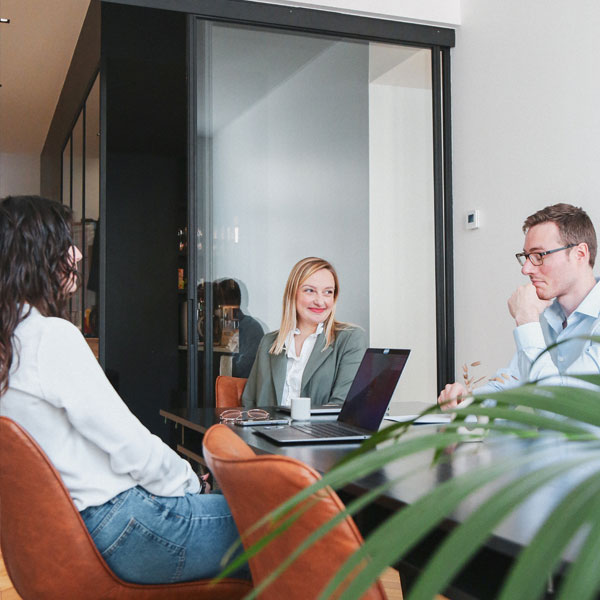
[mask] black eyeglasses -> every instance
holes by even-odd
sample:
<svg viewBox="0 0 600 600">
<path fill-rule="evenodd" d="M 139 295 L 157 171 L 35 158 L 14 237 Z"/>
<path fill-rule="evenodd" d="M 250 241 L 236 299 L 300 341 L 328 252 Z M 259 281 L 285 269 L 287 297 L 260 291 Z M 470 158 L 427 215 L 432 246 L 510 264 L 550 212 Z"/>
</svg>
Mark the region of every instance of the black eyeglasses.
<svg viewBox="0 0 600 600">
<path fill-rule="evenodd" d="M 543 257 L 549 254 L 568 249 L 574 247 L 579 244 L 570 244 L 563 247 L 541 252 L 537 252 L 527 253 L 526 252 L 518 253 L 515 255 L 520 265 L 524 266 L 528 258 L 533 266 L 541 266 L 543 263 Z"/>
</svg>

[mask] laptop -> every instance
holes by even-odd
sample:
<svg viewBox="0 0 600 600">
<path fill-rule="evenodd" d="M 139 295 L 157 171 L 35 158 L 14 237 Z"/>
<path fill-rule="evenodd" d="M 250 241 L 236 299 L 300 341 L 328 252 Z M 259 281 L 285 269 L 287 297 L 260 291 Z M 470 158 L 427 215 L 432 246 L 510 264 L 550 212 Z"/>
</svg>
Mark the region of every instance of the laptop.
<svg viewBox="0 0 600 600">
<path fill-rule="evenodd" d="M 299 422 L 286 426 L 258 429 L 253 432 L 279 445 L 332 442 L 345 443 L 356 442 L 366 439 L 378 430 L 411 350 L 403 349 L 384 349 L 370 348 L 367 349 L 336 421 L 303 423 Z"/>
</svg>

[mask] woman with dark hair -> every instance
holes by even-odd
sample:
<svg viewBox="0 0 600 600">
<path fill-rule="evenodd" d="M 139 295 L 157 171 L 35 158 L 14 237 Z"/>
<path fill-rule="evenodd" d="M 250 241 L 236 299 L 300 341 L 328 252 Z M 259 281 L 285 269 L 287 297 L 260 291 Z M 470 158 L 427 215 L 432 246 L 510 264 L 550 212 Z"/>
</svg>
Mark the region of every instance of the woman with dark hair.
<svg viewBox="0 0 600 600">
<path fill-rule="evenodd" d="M 357 326 L 337 321 L 335 315 L 339 291 L 339 280 L 333 265 L 324 259 L 316 257 L 307 257 L 295 264 L 289 275 L 284 292 L 280 330 L 264 335 L 257 350 L 256 358 L 242 396 L 243 406 L 289 406 L 293 397 L 310 397 L 312 406 L 331 404 L 341 405 L 344 401 L 366 350 L 365 332 Z"/>
<path fill-rule="evenodd" d="M 77 262 L 82 256 L 72 242 L 70 210 L 62 204 L 34 196 L 9 197 L 0 201 L 0 415 L 13 419 L 33 436 L 58 470 L 98 549 L 114 572 L 125 580 L 138 583 L 162 583 L 208 578 L 220 572 L 220 559 L 239 536 L 225 500 L 221 494 L 203 494 L 206 485 L 181 458 L 139 422 L 111 386 L 78 329 L 65 319 L 67 299 L 77 287 Z"/>
</svg>

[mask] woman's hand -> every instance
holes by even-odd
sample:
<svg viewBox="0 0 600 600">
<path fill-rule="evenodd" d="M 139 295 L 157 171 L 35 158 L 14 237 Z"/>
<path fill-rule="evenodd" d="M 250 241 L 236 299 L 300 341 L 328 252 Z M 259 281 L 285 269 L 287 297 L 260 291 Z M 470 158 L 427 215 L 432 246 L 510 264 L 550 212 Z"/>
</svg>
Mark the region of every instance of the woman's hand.
<svg viewBox="0 0 600 600">
<path fill-rule="evenodd" d="M 210 473 L 206 473 L 200 477 L 201 489 L 201 493 L 207 494 L 211 493 L 212 486 L 211 485 L 208 481 L 210 477 Z"/>
</svg>

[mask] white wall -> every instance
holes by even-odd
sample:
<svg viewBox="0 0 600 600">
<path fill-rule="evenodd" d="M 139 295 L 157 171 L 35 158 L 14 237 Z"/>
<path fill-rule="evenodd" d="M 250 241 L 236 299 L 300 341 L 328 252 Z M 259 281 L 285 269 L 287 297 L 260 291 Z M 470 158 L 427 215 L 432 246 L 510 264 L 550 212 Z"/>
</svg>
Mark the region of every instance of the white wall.
<svg viewBox="0 0 600 600">
<path fill-rule="evenodd" d="M 370 196 L 369 200 L 370 250 L 369 256 L 370 296 L 370 345 L 376 347 L 399 347 L 411 349 L 411 356 L 395 393 L 393 402 L 436 397 L 436 329 L 434 215 L 432 150 L 431 55 L 429 50 L 374 44 L 371 48 L 371 84 L 369 88 Z M 390 69 L 373 79 L 379 65 L 393 65 Z"/>
<path fill-rule="evenodd" d="M 37 195 L 40 193 L 40 155 L 0 153 L 0 198 L 10 195 L 24 195 L 28 194 Z"/>
<path fill-rule="evenodd" d="M 600 54 L 597 48 L 597 32 L 600 28 L 600 3 L 587 0 L 574 0 L 567 3 L 560 0 L 462 0 L 462 24 L 458 31 L 452 66 L 454 191 L 455 209 L 456 354 L 458 366 L 464 361 L 482 360 L 480 375 L 488 374 L 508 364 L 514 348 L 512 337 L 513 324 L 506 307 L 506 300 L 516 286 L 526 282 L 513 256 L 523 245 L 522 222 L 530 214 L 547 205 L 563 201 L 585 207 L 596 226 L 600 229 L 600 170 L 597 165 L 600 152 Z M 466 231 L 463 224 L 467 210 L 476 208 L 483 214 L 480 230 Z"/>
<path fill-rule="evenodd" d="M 263 2 L 316 9 L 328 10 L 374 17 L 425 23 L 438 23 L 456 25 L 460 23 L 460 0 L 303 0 L 299 1 L 293 0 L 255 0 Z"/>
</svg>

